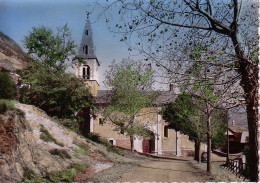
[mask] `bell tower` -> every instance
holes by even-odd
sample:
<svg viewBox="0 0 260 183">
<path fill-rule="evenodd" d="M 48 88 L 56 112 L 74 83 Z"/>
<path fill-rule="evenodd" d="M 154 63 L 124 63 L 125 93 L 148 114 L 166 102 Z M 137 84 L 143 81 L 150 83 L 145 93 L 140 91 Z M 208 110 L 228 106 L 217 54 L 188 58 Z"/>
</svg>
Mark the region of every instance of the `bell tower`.
<svg viewBox="0 0 260 183">
<path fill-rule="evenodd" d="M 76 75 L 79 79 L 83 79 L 87 89 L 88 87 L 93 96 L 96 96 L 97 92 L 99 88 L 98 79 L 98 68 L 100 65 L 98 60 L 95 54 L 95 51 L 93 41 L 93 33 L 91 27 L 89 16 L 86 21 L 82 36 L 82 37 L 77 56 L 83 58 L 84 62 L 78 65 L 77 64 Z"/>
</svg>

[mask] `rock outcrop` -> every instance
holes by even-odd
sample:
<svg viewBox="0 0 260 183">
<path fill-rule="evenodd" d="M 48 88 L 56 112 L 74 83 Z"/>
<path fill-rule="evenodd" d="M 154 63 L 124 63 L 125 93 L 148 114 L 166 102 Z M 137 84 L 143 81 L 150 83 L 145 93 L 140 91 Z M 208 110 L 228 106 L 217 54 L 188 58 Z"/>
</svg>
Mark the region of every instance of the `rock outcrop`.
<svg viewBox="0 0 260 183">
<path fill-rule="evenodd" d="M 27 67 L 29 62 L 29 60 L 23 51 L 16 42 L 1 32 L 0 33 L 0 69 L 3 68 L 10 71 L 21 70 Z"/>
<path fill-rule="evenodd" d="M 96 170 L 94 172 L 102 170 L 102 167 L 106 168 L 110 167 L 114 164 L 95 145 L 73 132 L 68 130 L 50 119 L 43 111 L 33 106 L 21 104 L 15 106 L 26 114 L 23 116 L 17 114 L 13 111 L 8 111 L 4 114 L 0 114 L 0 182 L 6 183 L 9 182 L 18 182 L 22 180 L 26 172 L 30 171 L 39 176 L 44 176 L 48 173 L 57 172 L 61 171 L 73 164 L 80 164 L 87 163 Z M 42 128 L 43 128 L 56 140 L 47 142 L 41 139 L 41 134 L 43 133 Z M 70 155 L 69 159 L 52 152 L 59 151 L 63 152 L 65 151 Z M 79 150 L 80 146 L 84 146 L 87 151 L 86 153 L 80 153 L 76 150 Z M 101 167 L 101 169 L 99 165 L 105 165 Z"/>
</svg>

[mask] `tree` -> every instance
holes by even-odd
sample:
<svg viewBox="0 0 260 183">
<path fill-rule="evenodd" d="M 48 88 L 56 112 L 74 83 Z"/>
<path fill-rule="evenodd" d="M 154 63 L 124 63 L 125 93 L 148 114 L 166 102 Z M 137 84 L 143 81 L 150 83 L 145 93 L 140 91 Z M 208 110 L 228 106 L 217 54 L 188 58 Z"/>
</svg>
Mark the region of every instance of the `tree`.
<svg viewBox="0 0 260 183">
<path fill-rule="evenodd" d="M 115 28 L 124 35 L 122 41 L 127 40 L 135 34 L 142 40 L 136 42 L 136 49 L 141 48 L 142 52 L 147 54 L 147 58 L 152 59 L 167 70 L 172 70 L 168 66 L 163 63 L 166 54 L 177 56 L 182 54 L 173 51 L 178 50 L 179 42 L 193 40 L 191 46 L 196 42 L 212 42 L 212 49 L 207 51 L 207 53 L 214 53 L 218 52 L 227 54 L 233 61 L 232 67 L 240 76 L 240 83 L 244 91 L 244 95 L 248 119 L 249 139 L 252 161 L 254 162 L 252 166 L 252 181 L 259 181 L 260 174 L 259 165 L 259 117 L 258 113 L 259 109 L 258 96 L 259 91 L 258 74 L 259 70 L 258 65 L 259 61 L 255 58 L 254 54 L 259 52 L 257 26 L 258 28 L 257 1 L 251 1 L 233 0 L 229 1 L 193 0 L 173 0 L 130 1 L 132 2 L 118 0 L 105 7 L 105 11 L 118 5 L 119 9 L 118 13 L 123 17 L 123 24 L 116 23 Z M 155 43 L 159 40 L 159 44 Z M 146 51 L 142 48 L 147 48 Z"/>
<path fill-rule="evenodd" d="M 169 123 L 169 127 L 170 127 L 185 134 L 189 136 L 189 139 L 195 142 L 195 152 L 194 159 L 200 162 L 200 144 L 206 142 L 206 132 L 205 123 L 201 116 L 202 116 L 196 108 L 192 103 L 192 99 L 189 95 L 185 94 L 180 94 L 174 103 L 170 103 L 163 107 L 162 114 L 163 112 L 163 118 Z"/>
<path fill-rule="evenodd" d="M 25 47 L 28 51 L 28 54 L 35 60 L 42 62 L 47 66 L 55 70 L 63 70 L 63 71 L 67 68 L 69 59 L 70 57 L 74 56 L 74 60 L 76 59 L 75 54 L 76 54 L 75 47 L 76 49 L 76 44 L 71 39 L 71 33 L 66 23 L 63 27 L 58 27 L 58 31 L 57 35 L 54 35 L 53 31 L 50 29 L 43 26 L 36 28 L 34 27 L 32 31 L 29 35 L 25 37 L 24 42 Z"/>
<path fill-rule="evenodd" d="M 75 113 L 81 110 L 86 109 L 94 110 L 95 106 L 93 97 L 82 81 L 77 78 L 73 75 L 64 72 L 59 70 L 53 70 L 44 66 L 42 63 L 37 62 L 33 62 L 30 67 L 26 70 L 22 72 L 22 76 L 23 82 L 21 90 L 22 95 L 21 100 L 26 103 L 34 105 L 40 108 L 45 111 L 48 115 L 52 116 L 56 116 L 60 118 L 69 118 L 76 119 Z"/>
<path fill-rule="evenodd" d="M 110 70 L 107 73 L 107 85 L 112 88 L 111 101 L 105 109 L 105 115 L 115 124 L 119 127 L 122 133 L 127 132 L 130 137 L 131 141 L 131 150 L 134 151 L 133 138 L 134 135 L 145 136 L 149 135 L 143 126 L 139 126 L 134 124 L 135 120 L 135 115 L 143 108 L 151 106 L 156 98 L 156 94 L 154 93 L 146 94 L 145 90 L 151 86 L 151 81 L 152 71 L 146 69 L 139 63 L 133 63 L 133 61 L 128 62 L 125 60 L 120 65 L 116 64 L 112 65 Z"/>
<path fill-rule="evenodd" d="M 169 123 L 169 127 L 171 127 L 189 136 L 189 138 L 195 142 L 195 154 L 194 159 L 200 162 L 200 147 L 201 143 L 205 143 L 207 140 L 207 132 L 208 132 L 205 115 L 204 115 L 203 111 L 194 104 L 194 99 L 189 95 L 185 93 L 178 96 L 178 97 L 174 103 L 170 103 L 164 107 L 162 112 L 163 114 L 163 118 Z M 224 133 L 223 130 L 219 130 L 225 125 L 227 118 L 227 112 L 223 109 L 215 109 L 212 116 L 213 125 L 209 127 L 213 130 L 212 137 L 215 141 L 220 140 L 224 136 L 219 133 Z"/>
</svg>

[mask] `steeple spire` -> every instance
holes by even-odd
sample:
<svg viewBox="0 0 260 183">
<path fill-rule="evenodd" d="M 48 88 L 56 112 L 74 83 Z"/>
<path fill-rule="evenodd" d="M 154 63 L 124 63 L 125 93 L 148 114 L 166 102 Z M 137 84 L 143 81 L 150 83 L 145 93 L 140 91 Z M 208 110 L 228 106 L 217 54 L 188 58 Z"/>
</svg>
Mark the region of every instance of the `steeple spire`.
<svg viewBox="0 0 260 183">
<path fill-rule="evenodd" d="M 83 32 L 80 46 L 78 52 L 78 56 L 79 56 L 85 59 L 93 58 L 97 58 L 96 57 L 94 49 L 93 38 L 93 33 L 91 27 L 89 16 L 88 12 L 87 14 L 87 18 Z"/>
</svg>

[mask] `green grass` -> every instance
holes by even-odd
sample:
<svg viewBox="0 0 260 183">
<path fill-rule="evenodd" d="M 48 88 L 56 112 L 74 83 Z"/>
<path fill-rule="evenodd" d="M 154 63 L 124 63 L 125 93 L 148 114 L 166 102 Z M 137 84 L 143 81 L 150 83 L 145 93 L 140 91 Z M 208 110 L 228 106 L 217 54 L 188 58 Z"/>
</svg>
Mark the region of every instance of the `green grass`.
<svg viewBox="0 0 260 183">
<path fill-rule="evenodd" d="M 60 143 L 53 137 L 52 136 L 43 125 L 41 125 L 40 130 L 40 132 L 42 132 L 40 135 L 40 139 L 46 142 L 53 142 L 58 145 L 62 147 L 65 146 L 61 143 Z"/>
<path fill-rule="evenodd" d="M 90 166 L 87 164 L 75 164 L 71 166 L 63 171 L 60 172 L 47 174 L 45 177 L 42 177 L 35 175 L 33 171 L 28 169 L 25 169 L 24 173 L 23 182 L 32 182 L 36 183 L 45 182 L 72 182 L 74 181 L 73 177 L 79 172 L 83 171 Z"/>
<path fill-rule="evenodd" d="M 15 108 L 15 104 L 18 104 L 19 102 L 15 100 L 5 99 L 0 99 L 0 114 L 4 114 L 6 111 L 11 110 L 9 111 L 13 111 L 17 114 L 23 116 L 25 115 L 25 113 L 19 109 Z"/>
<path fill-rule="evenodd" d="M 72 149 L 75 151 L 73 152 L 79 153 L 85 155 L 89 155 L 87 153 L 88 149 L 87 145 L 81 144 L 77 144 L 78 148 Z"/>
</svg>

